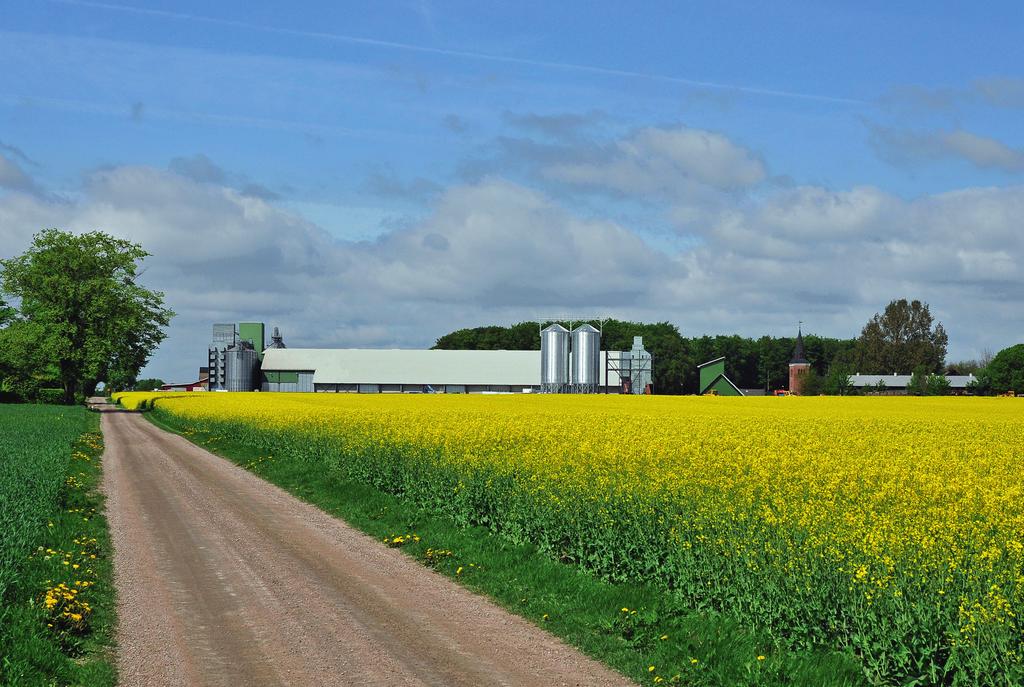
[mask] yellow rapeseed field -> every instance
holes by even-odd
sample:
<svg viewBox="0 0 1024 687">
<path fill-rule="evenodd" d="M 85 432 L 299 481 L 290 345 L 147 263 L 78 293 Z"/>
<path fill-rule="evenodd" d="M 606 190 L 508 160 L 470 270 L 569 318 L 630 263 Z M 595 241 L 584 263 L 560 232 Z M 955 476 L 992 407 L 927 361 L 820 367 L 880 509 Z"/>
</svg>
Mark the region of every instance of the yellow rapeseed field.
<svg viewBox="0 0 1024 687">
<path fill-rule="evenodd" d="M 1024 402 L 1018 399 L 958 398 L 755 398 L 576 396 L 416 396 L 212 393 L 124 395 L 126 406 L 159 396 L 155 410 L 183 426 L 232 434 L 280 457 L 318 462 L 345 478 L 367 483 L 469 524 L 482 525 L 516 542 L 532 542 L 552 556 L 612 580 L 641 580 L 659 583 L 695 608 L 724 612 L 772 633 L 787 646 L 850 648 L 861 657 L 869 677 L 886 683 L 922 675 L 923 683 L 1008 684 L 1021 680 L 1024 597 Z"/>
</svg>

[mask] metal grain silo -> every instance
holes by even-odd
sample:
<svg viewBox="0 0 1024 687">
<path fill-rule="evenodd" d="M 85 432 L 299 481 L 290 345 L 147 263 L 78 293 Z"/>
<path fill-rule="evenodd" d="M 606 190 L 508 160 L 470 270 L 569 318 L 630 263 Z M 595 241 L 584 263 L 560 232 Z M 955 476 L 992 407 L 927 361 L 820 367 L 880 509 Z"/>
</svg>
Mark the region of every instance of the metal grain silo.
<svg viewBox="0 0 1024 687">
<path fill-rule="evenodd" d="M 578 393 L 595 393 L 600 382 L 600 352 L 601 334 L 597 329 L 587 323 L 579 326 L 572 331 L 572 382 L 574 390 Z"/>
<path fill-rule="evenodd" d="M 252 391 L 255 387 L 256 374 L 259 364 L 258 354 L 255 349 L 248 345 L 244 345 L 240 343 L 228 349 L 225 353 L 225 390 L 230 391 Z"/>
<path fill-rule="evenodd" d="M 570 335 L 567 329 L 558 324 L 552 324 L 541 331 L 541 381 L 543 390 L 556 393 L 564 391 L 566 386 L 569 382 L 569 343 Z"/>
</svg>

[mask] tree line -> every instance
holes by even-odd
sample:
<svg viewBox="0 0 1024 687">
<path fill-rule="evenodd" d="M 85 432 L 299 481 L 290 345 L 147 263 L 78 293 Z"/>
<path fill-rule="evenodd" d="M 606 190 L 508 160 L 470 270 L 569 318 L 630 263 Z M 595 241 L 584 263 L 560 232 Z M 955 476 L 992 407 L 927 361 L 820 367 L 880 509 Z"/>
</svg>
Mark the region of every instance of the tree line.
<svg viewBox="0 0 1024 687">
<path fill-rule="evenodd" d="M 853 394 L 848 378 L 854 374 L 914 374 L 910 393 L 939 394 L 948 392 L 948 384 L 942 375 L 977 373 L 979 380 L 972 390 L 976 393 L 1004 392 L 1018 384 L 1018 393 L 1024 393 L 1024 343 L 988 360 L 945 364 L 948 336 L 942 324 L 935 322 L 927 303 L 897 299 L 865 324 L 858 337 L 843 339 L 808 334 L 803 336 L 805 353 L 812 366 L 805 380 L 805 394 Z M 728 375 L 739 388 L 774 390 L 788 387 L 788 366 L 796 346 L 796 337 L 761 336 L 757 338 L 729 335 L 686 337 L 670 322 L 640 323 L 612 319 L 603 322 L 602 348 L 606 350 L 629 350 L 634 336 L 643 336 L 644 346 L 654 356 L 653 378 L 656 394 L 698 394 L 697 364 L 725 356 Z M 455 330 L 437 339 L 434 349 L 475 350 L 540 350 L 540 326 L 535 322 L 522 322 L 508 326 L 488 326 Z M 1021 361 L 1017 363 L 1012 350 L 1021 348 Z"/>
<path fill-rule="evenodd" d="M 642 323 L 611 319 L 603 323 L 602 348 L 606 350 L 630 350 L 634 336 L 642 336 L 645 349 L 654 356 L 653 383 L 657 394 L 694 394 L 698 392 L 697 365 L 720 356 L 726 357 L 728 375 L 740 388 L 784 388 L 788 382 L 788 367 L 796 342 L 796 337 L 771 337 L 749 338 L 736 335 L 684 337 L 677 326 L 668 322 Z M 456 350 L 540 350 L 539 325 L 535 322 L 524 322 L 507 326 L 489 326 L 458 330 L 438 338 L 433 348 Z M 808 335 L 804 339 L 806 349 L 815 369 L 824 374 L 836 358 L 842 356 L 855 347 L 856 341 Z"/>
</svg>

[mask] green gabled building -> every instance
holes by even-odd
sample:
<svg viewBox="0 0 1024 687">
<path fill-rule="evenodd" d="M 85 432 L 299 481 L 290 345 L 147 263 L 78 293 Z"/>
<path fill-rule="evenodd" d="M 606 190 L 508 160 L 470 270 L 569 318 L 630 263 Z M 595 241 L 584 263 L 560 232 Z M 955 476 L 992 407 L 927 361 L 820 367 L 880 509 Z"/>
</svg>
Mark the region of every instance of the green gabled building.
<svg viewBox="0 0 1024 687">
<path fill-rule="evenodd" d="M 744 396 L 744 393 L 725 375 L 725 356 L 698 365 L 699 379 L 699 391 L 701 395 L 714 393 L 720 396 Z"/>
</svg>

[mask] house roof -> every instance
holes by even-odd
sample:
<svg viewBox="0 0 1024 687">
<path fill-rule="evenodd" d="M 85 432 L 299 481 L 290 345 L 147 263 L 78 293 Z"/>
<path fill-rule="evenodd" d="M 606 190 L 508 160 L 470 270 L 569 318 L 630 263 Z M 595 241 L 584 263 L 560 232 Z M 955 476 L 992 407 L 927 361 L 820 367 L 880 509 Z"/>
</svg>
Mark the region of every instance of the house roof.
<svg viewBox="0 0 1024 687">
<path fill-rule="evenodd" d="M 725 360 L 725 356 L 721 356 L 712 360 L 702 363 L 697 366 L 699 369 L 721 361 Z"/>
</svg>

